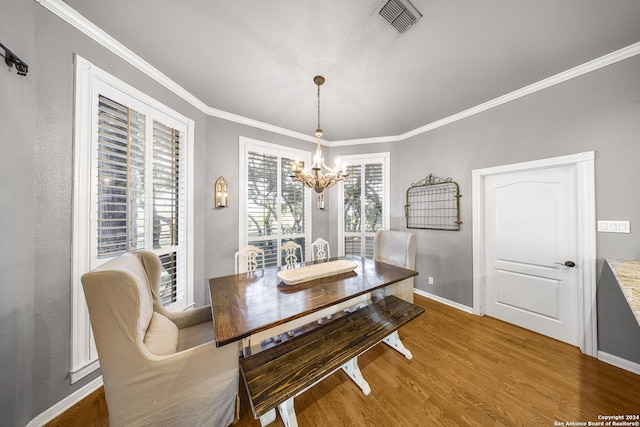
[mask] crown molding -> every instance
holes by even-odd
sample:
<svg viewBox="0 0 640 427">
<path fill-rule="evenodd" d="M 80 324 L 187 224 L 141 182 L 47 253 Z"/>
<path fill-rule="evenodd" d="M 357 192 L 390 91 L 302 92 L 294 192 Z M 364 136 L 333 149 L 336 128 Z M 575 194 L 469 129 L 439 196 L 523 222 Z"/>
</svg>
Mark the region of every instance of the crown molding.
<svg viewBox="0 0 640 427">
<path fill-rule="evenodd" d="M 205 113 L 208 115 L 256 128 L 265 130 L 309 142 L 316 143 L 316 139 L 314 136 L 305 134 L 259 121 L 210 107 L 207 107 Z M 324 140 L 320 142 L 323 145 L 330 145 L 330 143 Z"/>
<path fill-rule="evenodd" d="M 562 72 L 494 99 L 458 113 L 415 129 L 406 133 L 399 135 L 399 140 L 404 140 L 412 137 L 452 123 L 499 106 L 509 102 L 529 95 L 539 91 L 564 82 L 626 59 L 636 55 L 640 53 L 640 42 L 631 45 Z"/>
<path fill-rule="evenodd" d="M 575 67 L 514 91 L 484 103 L 399 135 L 393 136 L 359 139 L 351 140 L 335 141 L 330 145 L 353 145 L 384 142 L 398 142 L 455 122 L 499 106 L 577 77 L 640 54 L 640 42 L 636 43 Z"/>
<path fill-rule="evenodd" d="M 33 0 L 41 5 L 89 37 L 126 61 L 207 115 L 287 136 L 313 143 L 317 140 L 312 136 L 210 107 L 146 61 L 91 22 L 61 0 Z M 399 142 L 469 117 L 588 73 L 640 54 L 640 41 L 631 45 L 572 68 L 484 103 L 401 134 L 368 138 L 328 141 L 324 140 L 320 143 L 329 147 L 380 143 Z"/>
<path fill-rule="evenodd" d="M 397 135 L 395 136 L 391 136 L 371 137 L 355 139 L 342 140 L 326 141 L 325 145 L 329 147 L 356 145 L 374 144 L 381 143 L 387 143 L 398 142 L 403 140 L 402 135 Z"/>
</svg>

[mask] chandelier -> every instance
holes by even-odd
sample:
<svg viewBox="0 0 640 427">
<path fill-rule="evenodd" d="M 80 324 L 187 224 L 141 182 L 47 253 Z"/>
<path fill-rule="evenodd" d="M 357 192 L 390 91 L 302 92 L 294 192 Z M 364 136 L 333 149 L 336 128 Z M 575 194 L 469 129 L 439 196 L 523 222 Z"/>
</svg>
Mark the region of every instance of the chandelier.
<svg viewBox="0 0 640 427">
<path fill-rule="evenodd" d="M 347 176 L 343 171 L 338 164 L 334 170 L 326 165 L 322 156 L 321 144 L 322 130 L 320 126 L 320 87 L 325 81 L 324 76 L 315 76 L 313 80 L 317 87 L 318 109 L 318 125 L 316 131 L 317 145 L 316 150 L 311 167 L 303 170 L 304 163 L 296 160 L 292 166 L 293 175 L 291 177 L 293 181 L 301 182 L 305 186 L 314 190 L 318 193 L 322 193 L 324 189 L 329 188 L 341 181 L 343 181 Z M 323 167 L 327 172 L 321 171 Z"/>
</svg>

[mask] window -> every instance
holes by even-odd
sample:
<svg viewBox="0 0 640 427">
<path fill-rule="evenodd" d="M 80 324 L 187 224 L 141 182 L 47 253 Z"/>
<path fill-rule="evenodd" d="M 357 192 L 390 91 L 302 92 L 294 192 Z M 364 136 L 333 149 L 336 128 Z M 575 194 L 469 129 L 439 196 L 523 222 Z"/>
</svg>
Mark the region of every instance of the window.
<svg viewBox="0 0 640 427">
<path fill-rule="evenodd" d="M 346 255 L 353 254 L 369 258 L 373 258 L 373 242 L 376 231 L 389 229 L 389 153 L 341 156 L 348 176 L 339 188 L 339 198 L 342 202 L 339 207 L 339 253 Z"/>
<path fill-rule="evenodd" d="M 191 247 L 192 235 L 192 196 L 189 183 L 192 179 L 193 122 L 109 75 L 80 57 L 76 57 L 76 108 L 74 198 L 72 367 L 71 378 L 73 383 L 98 367 L 97 355 L 92 339 L 89 321 L 80 280 L 82 274 L 128 251 L 148 250 L 159 255 L 162 265 L 160 294 L 163 303 L 169 310 L 182 310 L 193 303 Z"/>
<path fill-rule="evenodd" d="M 250 244 L 265 250 L 265 266 L 282 266 L 280 248 L 285 241 L 292 240 L 301 245 L 304 253 L 311 236 L 311 193 L 303 187 L 301 183 L 291 181 L 292 163 L 296 160 L 301 160 L 307 163 L 311 161 L 311 153 L 241 137 L 240 142 L 240 187 L 245 193 L 240 195 L 240 247 Z"/>
</svg>

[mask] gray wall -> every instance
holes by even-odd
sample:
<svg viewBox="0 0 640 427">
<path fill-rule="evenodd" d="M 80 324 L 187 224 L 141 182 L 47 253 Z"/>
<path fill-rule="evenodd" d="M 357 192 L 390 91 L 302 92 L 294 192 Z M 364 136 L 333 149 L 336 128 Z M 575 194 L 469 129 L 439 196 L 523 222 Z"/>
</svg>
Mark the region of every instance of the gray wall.
<svg viewBox="0 0 640 427">
<path fill-rule="evenodd" d="M 402 218 L 405 190 L 413 183 L 432 173 L 443 178 L 451 177 L 460 184 L 462 230 L 458 232 L 417 230 L 417 268 L 420 274 L 415 282 L 418 288 L 464 305 L 472 306 L 471 170 L 595 150 L 596 202 L 597 219 L 631 220 L 632 234 L 597 233 L 598 272 L 602 267 L 603 257 L 640 259 L 640 240 L 636 231 L 640 225 L 640 166 L 640 57 L 637 56 L 419 136 L 398 144 L 396 156 L 392 156 L 392 182 L 396 190 L 392 213 L 395 219 Z M 599 327 L 619 331 L 618 337 L 633 336 L 637 323 L 604 323 L 611 320 L 602 310 L 616 309 L 610 305 L 598 308 Z M 622 338 L 617 345 L 610 344 L 606 351 L 622 357 L 627 345 Z M 434 276 L 434 285 L 427 285 L 426 278 Z M 636 354 L 634 361 L 640 362 L 640 354 Z M 405 227 L 402 221 L 398 229 Z"/>
<path fill-rule="evenodd" d="M 92 41 L 34 2 L 11 0 L 2 13 L 1 39 L 32 67 L 27 78 L 15 76 L 15 70 L 4 72 L 0 84 L 2 99 L 0 119 L 3 131 L 2 184 L 3 217 L 2 227 L 2 290 L 7 299 L 0 310 L 2 342 L 0 413 L 3 425 L 23 425 L 99 375 L 95 372 L 77 383 L 70 386 L 71 282 L 73 141 L 73 54 L 78 53 L 110 73 L 196 121 L 195 143 L 196 159 L 196 192 L 203 192 L 205 184 L 206 121 L 205 115 Z M 195 267 L 198 303 L 204 301 L 204 198 L 195 201 L 196 236 L 195 243 L 197 257 Z"/>
<path fill-rule="evenodd" d="M 2 150 L 0 157 L 0 208 L 2 212 L 0 235 L 0 294 L 4 297 L 0 309 L 0 425 L 23 425 L 31 419 L 32 409 L 31 401 L 33 372 L 34 322 L 33 313 L 35 260 L 33 247 L 34 243 L 34 203 L 35 195 L 33 175 L 34 171 L 36 112 L 36 86 L 37 68 L 34 37 L 35 29 L 33 14 L 34 3 L 20 0 L 3 1 L 0 17 L 0 41 L 31 67 L 27 77 L 17 76 L 15 68 L 6 68 L 3 57 L 0 68 L 0 139 Z"/>
<path fill-rule="evenodd" d="M 0 416 L 4 425 L 23 425 L 97 376 L 97 372 L 76 384 L 69 384 L 71 290 L 73 107 L 73 52 L 80 54 L 98 66 L 196 121 L 196 243 L 196 300 L 199 305 L 207 300 L 206 278 L 232 272 L 232 256 L 238 245 L 238 135 L 313 150 L 309 143 L 206 116 L 32 1 L 12 0 L 5 2 L 0 20 L 0 38 L 32 67 L 27 78 L 17 76 L 13 69 L 0 78 L 0 125 L 3 130 L 2 182 L 2 290 L 6 300 L 0 309 L 0 385 Z M 461 185 L 463 226 L 461 232 L 418 231 L 418 288 L 466 305 L 472 304 L 471 221 L 471 169 L 596 150 L 597 218 L 631 220 L 633 231 L 640 220 L 640 201 L 634 184 L 639 182 L 640 88 L 640 58 L 636 57 L 400 143 L 326 149 L 326 156 L 381 151 L 391 151 L 392 229 L 404 229 L 403 207 L 406 187 L 430 174 L 456 179 Z M 625 235 L 598 235 L 598 257 L 640 258 L 640 242 L 633 233 Z M 313 211 L 313 237 L 329 237 L 333 248 L 337 247 L 335 223 L 336 192 L 329 192 L 326 211 Z M 219 175 L 227 176 L 233 190 L 230 209 L 213 209 L 213 184 Z M 619 329 L 623 340 L 627 325 L 602 325 L 604 329 Z M 618 355 L 619 344 L 614 341 L 608 352 Z M 425 284 L 427 276 L 436 278 L 433 287 Z"/>
</svg>

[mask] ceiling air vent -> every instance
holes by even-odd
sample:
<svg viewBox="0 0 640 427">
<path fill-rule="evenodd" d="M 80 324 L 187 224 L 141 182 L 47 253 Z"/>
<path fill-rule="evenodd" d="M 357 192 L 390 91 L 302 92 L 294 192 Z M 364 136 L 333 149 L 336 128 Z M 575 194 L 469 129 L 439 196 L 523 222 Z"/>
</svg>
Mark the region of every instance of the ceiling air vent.
<svg viewBox="0 0 640 427">
<path fill-rule="evenodd" d="M 394 27 L 397 32 L 401 34 L 405 32 L 416 22 L 422 17 L 419 11 L 407 0 L 389 0 L 385 2 L 382 2 L 381 7 L 379 7 L 378 14 L 387 21 L 390 25 Z"/>
</svg>

